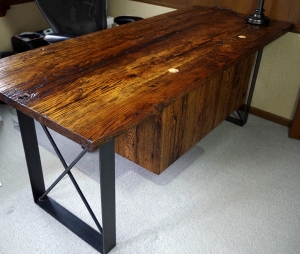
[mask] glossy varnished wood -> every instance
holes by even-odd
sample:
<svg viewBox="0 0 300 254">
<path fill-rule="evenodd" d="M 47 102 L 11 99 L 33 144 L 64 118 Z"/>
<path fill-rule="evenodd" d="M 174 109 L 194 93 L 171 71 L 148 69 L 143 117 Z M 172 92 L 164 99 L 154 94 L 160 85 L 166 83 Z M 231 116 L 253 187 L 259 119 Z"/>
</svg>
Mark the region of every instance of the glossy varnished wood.
<svg viewBox="0 0 300 254">
<path fill-rule="evenodd" d="M 229 0 L 133 0 L 135 1 L 164 6 L 177 9 L 183 8 L 187 8 L 198 5 L 206 7 L 215 7 L 226 8 L 245 16 L 245 18 L 251 14 L 253 14 L 258 6 L 258 0 L 235 0 L 237 1 Z M 271 21 L 275 20 L 291 22 L 295 25 L 295 29 L 292 31 L 299 33 L 300 31 L 300 0 L 268 0 L 264 2 L 265 13 L 271 20 Z"/>
<path fill-rule="evenodd" d="M 292 28 L 291 24 L 280 22 L 273 22 L 269 27 L 256 27 L 245 24 L 241 19 L 229 12 L 195 7 L 191 9 L 173 12 L 126 25 L 91 34 L 5 58 L 0 60 L 0 99 L 24 113 L 85 147 L 94 150 L 107 141 L 121 134 L 149 118 L 155 119 L 170 105 L 191 92 L 225 71 Z M 179 73 L 174 74 L 167 72 L 170 67 L 179 68 Z M 240 39 L 237 35 L 244 35 L 247 39 Z M 159 126 L 160 122 L 159 118 L 153 122 Z"/>
</svg>

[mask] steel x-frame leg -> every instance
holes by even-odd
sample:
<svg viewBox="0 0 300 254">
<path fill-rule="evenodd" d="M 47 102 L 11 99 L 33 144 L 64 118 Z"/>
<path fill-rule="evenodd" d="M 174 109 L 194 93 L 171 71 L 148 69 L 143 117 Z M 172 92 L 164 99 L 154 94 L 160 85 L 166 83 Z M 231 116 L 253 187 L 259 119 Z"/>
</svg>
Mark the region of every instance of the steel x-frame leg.
<svg viewBox="0 0 300 254">
<path fill-rule="evenodd" d="M 258 51 L 255 64 L 251 81 L 250 89 L 249 90 L 247 102 L 245 106 L 244 112 L 242 115 L 239 110 L 236 111 L 238 118 L 230 116 L 226 118 L 226 120 L 240 126 L 244 126 L 247 122 L 251 104 L 255 86 L 259 69 L 260 64 L 262 56 L 263 50 L 263 48 Z"/>
<path fill-rule="evenodd" d="M 100 148 L 99 162 L 100 166 L 100 185 L 101 197 L 102 219 L 102 226 L 100 232 L 95 230 L 48 196 L 49 188 L 46 192 L 37 139 L 34 122 L 34 120 L 26 115 L 18 111 L 18 117 L 25 155 L 27 164 L 34 202 L 56 219 L 89 244 L 100 252 L 104 254 L 108 253 L 116 244 L 116 223 L 115 200 L 115 163 L 114 140 L 108 142 L 101 147 Z M 69 173 L 71 166 L 64 165 L 65 167 L 65 173 Z"/>
</svg>

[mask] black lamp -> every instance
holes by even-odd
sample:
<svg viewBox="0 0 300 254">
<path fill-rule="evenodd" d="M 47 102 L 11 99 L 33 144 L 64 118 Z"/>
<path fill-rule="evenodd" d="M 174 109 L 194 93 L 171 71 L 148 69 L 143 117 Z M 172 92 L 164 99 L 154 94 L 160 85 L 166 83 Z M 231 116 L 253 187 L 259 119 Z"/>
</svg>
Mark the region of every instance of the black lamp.
<svg viewBox="0 0 300 254">
<path fill-rule="evenodd" d="M 256 25 L 268 25 L 270 23 L 270 19 L 263 14 L 264 10 L 263 6 L 264 4 L 264 0 L 259 0 L 259 4 L 254 14 L 250 15 L 247 19 L 247 21 L 249 24 Z"/>
</svg>

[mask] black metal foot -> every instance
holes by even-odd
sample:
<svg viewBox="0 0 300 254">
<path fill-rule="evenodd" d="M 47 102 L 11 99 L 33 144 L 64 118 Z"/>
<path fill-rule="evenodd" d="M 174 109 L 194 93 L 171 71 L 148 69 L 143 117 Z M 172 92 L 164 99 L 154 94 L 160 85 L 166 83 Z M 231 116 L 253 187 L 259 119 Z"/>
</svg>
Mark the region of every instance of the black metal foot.
<svg viewBox="0 0 300 254">
<path fill-rule="evenodd" d="M 88 225 L 70 212 L 52 199 L 48 197 L 42 201 L 38 201 L 37 204 L 45 211 L 79 237 L 94 248 L 101 253 L 103 253 L 103 244 L 102 235 L 97 231 Z"/>
<path fill-rule="evenodd" d="M 226 118 L 226 120 L 240 126 L 244 126 L 247 122 L 253 95 L 256 82 L 258 74 L 260 64 L 263 52 L 263 49 L 260 49 L 257 54 L 256 60 L 255 64 L 251 81 L 250 89 L 249 90 L 247 102 L 245 106 L 245 109 L 243 115 L 240 114 L 239 110 L 236 111 L 238 118 L 237 118 L 230 116 Z"/>
</svg>

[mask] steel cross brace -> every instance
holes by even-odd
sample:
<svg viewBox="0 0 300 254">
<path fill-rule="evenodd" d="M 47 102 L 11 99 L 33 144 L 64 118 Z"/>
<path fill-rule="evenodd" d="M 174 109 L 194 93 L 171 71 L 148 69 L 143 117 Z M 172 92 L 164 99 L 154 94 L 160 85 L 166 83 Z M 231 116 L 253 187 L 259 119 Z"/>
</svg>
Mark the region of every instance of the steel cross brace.
<svg viewBox="0 0 300 254">
<path fill-rule="evenodd" d="M 42 168 L 39 151 L 35 127 L 33 119 L 18 111 L 18 117 L 23 144 L 31 185 L 34 201 L 43 209 L 81 238 L 100 252 L 104 254 L 108 253 L 116 244 L 116 223 L 115 200 L 115 163 L 114 140 L 109 141 L 100 148 L 99 162 L 100 170 L 100 183 L 101 197 L 102 219 L 102 228 L 86 200 L 77 183 L 70 171 L 74 165 L 78 162 L 87 151 L 87 149 L 83 150 L 72 163 L 68 166 L 65 161 L 46 127 L 42 126 L 52 145 L 63 165 L 65 170 L 51 186 L 45 191 L 45 187 Z M 100 232 L 98 232 L 74 215 L 47 195 L 53 188 L 67 173 L 70 176 L 71 180 L 83 201 Z"/>
<path fill-rule="evenodd" d="M 231 116 L 227 117 L 226 120 L 240 126 L 244 126 L 247 122 L 253 95 L 256 82 L 260 64 L 262 56 L 263 50 L 263 48 L 258 51 L 255 64 L 251 81 L 251 83 L 248 95 L 247 103 L 246 103 L 244 111 L 243 116 L 241 114 L 239 110 L 240 109 L 236 110 L 236 112 L 238 116 L 238 118 Z"/>
</svg>

